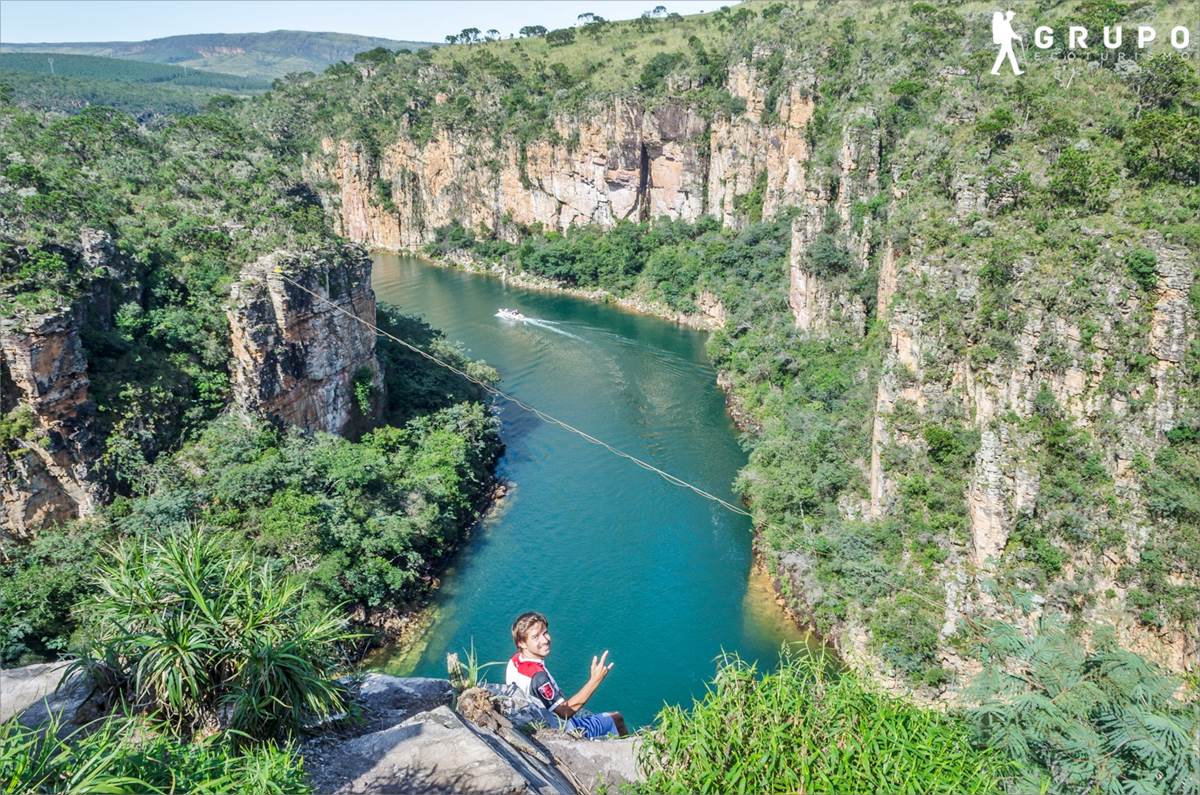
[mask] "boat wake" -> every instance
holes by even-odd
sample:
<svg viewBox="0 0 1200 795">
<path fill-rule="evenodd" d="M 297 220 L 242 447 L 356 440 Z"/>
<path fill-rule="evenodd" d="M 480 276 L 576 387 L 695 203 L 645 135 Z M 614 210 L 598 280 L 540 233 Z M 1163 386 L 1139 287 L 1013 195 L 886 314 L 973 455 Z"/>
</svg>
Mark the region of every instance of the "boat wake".
<svg viewBox="0 0 1200 795">
<path fill-rule="evenodd" d="M 558 324 L 552 321 L 545 320 L 534 318 L 526 318 L 525 322 L 530 325 L 533 325 L 576 340 L 582 340 L 582 338 L 572 333 L 558 327 Z"/>
<path fill-rule="evenodd" d="M 529 317 L 514 309 L 502 308 L 496 312 L 496 317 L 509 321 L 522 323 L 535 326 L 569 337 L 573 339 L 582 340 L 582 338 L 572 333 L 557 327 L 559 324 L 553 321 Z"/>
</svg>

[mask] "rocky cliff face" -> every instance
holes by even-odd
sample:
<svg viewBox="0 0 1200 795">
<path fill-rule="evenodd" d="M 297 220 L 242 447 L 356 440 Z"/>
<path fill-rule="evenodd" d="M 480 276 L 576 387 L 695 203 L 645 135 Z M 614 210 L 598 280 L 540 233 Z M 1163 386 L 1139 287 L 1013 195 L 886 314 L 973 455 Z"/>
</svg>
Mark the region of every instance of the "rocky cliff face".
<svg viewBox="0 0 1200 795">
<path fill-rule="evenodd" d="M 83 229 L 79 250 L 73 254 L 82 260 L 93 279 L 89 289 L 77 303 L 38 313 L 19 311 L 0 320 L 0 415 L 8 418 L 14 431 L 0 452 L 0 496 L 3 500 L 0 534 L 25 539 L 41 526 L 87 515 L 105 495 L 105 487 L 96 470 L 101 447 L 93 429 L 96 407 L 88 397 L 89 383 L 86 359 L 81 342 L 81 330 L 89 316 L 99 323 L 111 323 L 110 289 L 121 269 L 109 234 Z"/>
<path fill-rule="evenodd" d="M 354 318 L 375 322 L 375 297 L 370 285 L 371 261 L 364 251 L 354 246 L 342 249 L 301 254 L 277 252 L 249 265 L 233 289 L 228 317 L 231 331 L 233 393 L 235 404 L 245 410 L 270 416 L 284 423 L 339 434 L 369 421 L 381 405 L 382 376 L 375 355 L 376 333 Z M 355 388 L 371 396 L 372 409 L 362 412 Z"/>
<path fill-rule="evenodd" d="M 1137 621 L 1127 568 L 1137 563 L 1153 530 L 1133 461 L 1152 460 L 1180 409 L 1182 352 L 1195 336 L 1195 319 L 1188 301 L 1196 266 L 1190 252 L 1152 232 L 1139 243 L 1156 255 L 1157 285 L 1147 294 L 1131 293 L 1112 279 L 1097 279 L 1088 302 L 1095 307 L 1088 317 L 1072 317 L 1061 311 L 1059 295 L 1036 292 L 1035 262 L 1017 262 L 1014 274 L 1014 309 L 1024 321 L 1015 336 L 1013 355 L 985 361 L 955 353 L 945 334 L 944 313 L 972 314 L 980 285 L 971 270 L 919 257 L 885 257 L 891 292 L 899 293 L 886 317 L 887 345 L 878 380 L 868 472 L 869 500 L 862 513 L 872 519 L 894 514 L 905 466 L 886 462 L 925 451 L 926 441 L 910 431 L 913 419 L 900 420 L 899 408 L 925 422 L 960 418 L 979 440 L 966 484 L 967 534 L 948 543 L 939 574 L 945 593 L 943 639 L 948 641 L 961 617 L 1000 618 L 1032 631 L 1043 616 L 1071 614 L 1116 626 L 1123 644 L 1175 670 L 1194 670 L 1200 659 L 1200 647 L 1193 627 L 1153 628 Z M 1104 467 L 1092 476 L 1099 490 L 1071 505 L 1062 494 L 1043 495 L 1057 475 L 1038 459 L 1046 444 L 1038 429 L 1038 417 L 1049 410 L 1063 419 L 1058 427 L 1080 431 L 1074 456 Z M 1026 543 L 1011 543 L 1019 527 L 1054 527 L 1057 512 L 1076 512 L 1066 519 L 1089 537 L 1075 542 L 1056 540 L 1066 555 L 1060 571 L 1042 584 L 1031 578 Z M 1134 389 L 1135 406 L 1117 385 L 1132 378 L 1121 350 L 1148 350 L 1153 358 L 1143 385 Z M 1125 540 L 1101 552 L 1090 538 L 1107 527 Z M 953 670 L 969 670 L 970 663 L 947 650 L 942 661 Z M 843 644 L 865 653 L 864 639 L 849 631 Z M 946 295 L 955 306 L 931 305 L 920 297 Z M 1032 594 L 1027 605 L 1013 602 L 1011 592 Z"/>
<path fill-rule="evenodd" d="M 824 336 L 837 326 L 860 338 L 865 332 L 868 311 L 861 297 L 832 286 L 830 279 L 822 277 L 821 270 L 843 268 L 855 274 L 867 271 L 871 260 L 871 218 L 867 216 L 855 219 L 852 214 L 853 203 L 870 201 L 879 192 L 880 134 L 877 117 L 869 108 L 852 113 L 844 126 L 836 165 L 837 181 L 816 181 L 806 190 L 793 226 L 789 263 L 790 285 L 788 297 L 797 329 Z"/>
<path fill-rule="evenodd" d="M 72 253 L 89 279 L 73 304 L 42 312 L 17 311 L 0 321 L 0 418 L 4 432 L 0 440 L 0 535 L 24 540 L 48 525 L 88 515 L 108 498 L 108 484 L 101 462 L 103 442 L 97 429 L 95 405 L 89 397 L 90 378 L 82 336 L 84 329 L 112 330 L 114 313 L 122 303 L 138 300 L 136 280 L 129 278 L 109 234 L 84 229 L 78 249 Z M 234 399 L 238 406 L 305 429 L 342 433 L 368 427 L 382 405 L 382 377 L 375 355 L 375 334 L 353 318 L 375 321 L 375 300 L 370 285 L 371 262 L 362 249 L 348 247 L 342 250 L 296 254 L 280 252 L 249 265 L 234 290 L 229 311 Z M 317 300 L 283 279 L 282 272 L 332 303 Z"/>
<path fill-rule="evenodd" d="M 12 439 L 10 449 L 0 453 L 0 473 L 3 484 L 4 534 L 24 538 L 39 526 L 85 515 L 93 509 L 101 491 L 90 475 L 99 448 L 90 427 L 96 408 L 88 398 L 89 381 L 80 341 L 80 312 L 68 307 L 57 312 L 0 321 L 0 390 L 3 394 L 1 412 L 25 412 L 30 428 L 20 437 Z"/>
<path fill-rule="evenodd" d="M 561 230 L 581 224 L 612 225 L 623 219 L 637 221 L 660 217 L 693 220 L 710 213 L 735 226 L 747 217 L 740 200 L 756 193 L 765 217 L 800 201 L 805 192 L 806 128 L 814 110 L 809 87 L 798 82 L 768 110 L 766 89 L 754 68 L 742 63 L 729 71 L 728 91 L 746 102 L 746 113 L 710 123 L 696 111 L 672 100 L 648 109 L 634 100 L 616 99 L 581 118 L 561 116 L 555 120 L 553 136 L 524 145 L 512 140 L 497 142 L 442 129 L 423 146 L 401 135 L 373 160 L 356 141 L 324 138 L 320 153 L 307 159 L 306 170 L 313 181 L 334 183 L 337 192 L 326 198 L 341 233 L 368 246 L 392 249 L 415 248 L 432 239 L 435 230 L 456 220 L 471 229 L 488 228 L 514 238 L 519 225 Z"/>
</svg>

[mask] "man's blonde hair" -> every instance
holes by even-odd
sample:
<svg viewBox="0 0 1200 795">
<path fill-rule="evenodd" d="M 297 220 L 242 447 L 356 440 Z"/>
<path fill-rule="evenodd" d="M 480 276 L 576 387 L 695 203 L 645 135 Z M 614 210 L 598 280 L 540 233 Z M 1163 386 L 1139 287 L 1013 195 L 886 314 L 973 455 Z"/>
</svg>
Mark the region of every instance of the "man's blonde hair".
<svg viewBox="0 0 1200 795">
<path fill-rule="evenodd" d="M 513 623 L 512 628 L 512 634 L 515 645 L 519 648 L 521 643 L 532 629 L 540 624 L 548 628 L 548 621 L 543 614 L 533 611 L 529 611 L 519 615 Z"/>
</svg>

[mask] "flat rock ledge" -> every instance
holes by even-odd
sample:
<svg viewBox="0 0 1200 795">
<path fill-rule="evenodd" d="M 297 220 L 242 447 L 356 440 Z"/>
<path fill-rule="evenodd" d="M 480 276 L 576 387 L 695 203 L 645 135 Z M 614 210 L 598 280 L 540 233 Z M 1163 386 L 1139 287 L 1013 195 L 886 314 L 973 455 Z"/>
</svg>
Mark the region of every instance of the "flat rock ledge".
<svg viewBox="0 0 1200 795">
<path fill-rule="evenodd" d="M 573 795 L 617 790 L 622 784 L 640 781 L 637 760 L 638 738 L 588 741 L 540 724 L 541 713 L 508 688 L 494 685 L 473 692 L 472 709 L 466 709 L 467 695 L 460 702 L 447 679 L 399 678 L 371 672 L 358 681 L 354 710 L 302 745 L 302 750 L 311 781 L 318 792 L 345 795 L 368 793 L 489 793 L 500 795 L 550 794 Z M 493 703 L 493 711 L 479 714 L 480 701 Z"/>
<path fill-rule="evenodd" d="M 458 698 L 447 679 L 402 678 L 372 673 L 346 681 L 354 691 L 353 708 L 325 724 L 300 745 L 306 768 L 316 792 L 343 795 L 367 793 L 449 793 L 511 795 L 591 795 L 640 780 L 637 759 L 638 738 L 588 741 L 542 725 L 542 713 L 511 689 L 491 684 Z M 78 678 L 61 686 L 67 663 L 50 663 L 0 670 L 0 722 L 14 717 L 31 728 L 45 724 L 51 711 L 60 715 L 66 730 L 101 717 L 91 699 L 91 683 Z"/>
</svg>

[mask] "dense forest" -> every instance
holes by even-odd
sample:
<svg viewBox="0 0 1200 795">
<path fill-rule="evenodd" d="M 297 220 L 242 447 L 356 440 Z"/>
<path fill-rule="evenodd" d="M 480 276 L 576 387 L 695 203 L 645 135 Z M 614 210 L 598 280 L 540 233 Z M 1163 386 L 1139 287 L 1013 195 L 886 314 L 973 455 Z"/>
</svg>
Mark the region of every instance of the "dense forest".
<svg viewBox="0 0 1200 795">
<path fill-rule="evenodd" d="M 164 622 L 205 613 L 192 591 L 177 587 L 168 616 L 143 609 L 136 581 L 186 581 L 178 561 L 205 560 L 206 594 L 254 592 L 241 559 L 262 563 L 270 594 L 303 586 L 304 607 L 230 605 L 269 613 L 280 638 L 309 637 L 304 674 L 279 679 L 304 691 L 312 716 L 337 711 L 339 694 L 322 686 L 353 639 L 347 620 L 415 602 L 484 499 L 498 448 L 497 427 L 474 391 L 429 371 L 398 346 L 379 342 L 386 406 L 363 384 L 359 435 L 292 432 L 227 410 L 231 394 L 224 302 L 241 266 L 272 251 L 348 247 L 348 241 L 419 240 L 429 256 L 608 292 L 690 314 L 718 300 L 724 321 L 708 342 L 751 451 L 737 486 L 753 511 L 763 556 L 792 607 L 838 648 L 848 669 L 790 657 L 769 677 L 727 659 L 702 702 L 664 711 L 644 744 L 651 791 L 877 791 L 911 786 L 940 791 L 1200 792 L 1200 711 L 1195 680 L 1200 594 L 1200 283 L 1200 83 L 1194 59 L 1162 46 L 1119 62 L 1096 49 L 1067 61 L 1063 39 L 1020 79 L 990 79 L 989 6 L 930 3 L 822 3 L 753 2 L 692 18 L 657 10 L 619 24 L 588 13 L 576 27 L 493 41 L 468 27 L 448 46 L 408 53 L 378 48 L 315 75 L 292 75 L 260 98 L 226 101 L 148 132 L 124 114 L 94 107 L 64 119 L 3 105 L 0 130 L 7 154 L 0 194 L 0 307 L 10 325 L 109 291 L 112 317 L 91 319 L 82 334 L 110 498 L 94 515 L 3 546 L 0 615 L 6 661 L 38 660 L 70 646 L 154 697 L 168 754 L 193 755 L 197 776 L 212 775 L 186 743 L 222 700 L 252 702 L 238 677 L 197 685 L 191 698 L 142 682 L 155 643 L 135 647 L 90 619 L 94 612 L 169 638 Z M 568 200 L 496 203 L 495 196 L 536 196 L 587 145 L 593 119 L 601 145 L 638 198 L 621 218 L 591 206 L 567 217 Z M 1022 7 L 1023 24 L 1102 26 L 1187 18 L 1182 4 L 1087 0 Z M 720 160 L 771 137 L 791 141 L 801 178 L 763 155 L 714 189 Z M 126 276 L 91 272 L 77 245 L 82 228 L 110 232 Z M 39 436 L 28 406 L 4 404 L 0 454 L 19 457 Z M 462 358 L 421 321 L 382 306 L 379 316 L 399 337 Z M 245 764 L 289 787 L 270 743 L 221 757 L 221 776 Z M 289 736 L 288 716 L 259 706 L 239 726 L 263 742 Z M 448 151 L 465 176 L 437 192 L 418 167 Z M 710 186 L 693 211 L 694 190 L 654 187 L 655 166 L 686 186 L 692 164 Z M 850 727 L 877 742 L 820 758 Z M 616 136 L 621 113 L 639 118 L 636 146 Z M 139 727 L 120 723 L 106 735 L 122 749 Z M 196 671 L 218 671 L 222 661 L 197 648 Z M 212 627 L 215 646 L 239 647 Z"/>
<path fill-rule="evenodd" d="M 163 115 L 181 115 L 199 112 L 215 97 L 233 95 L 247 96 L 264 92 L 271 86 L 268 80 L 199 70 L 178 66 L 91 56 L 44 53 L 0 53 L 0 91 L 11 94 L 10 99 L 17 104 L 52 111 L 77 112 L 88 105 L 101 105 L 121 110 L 144 122 Z"/>
</svg>

